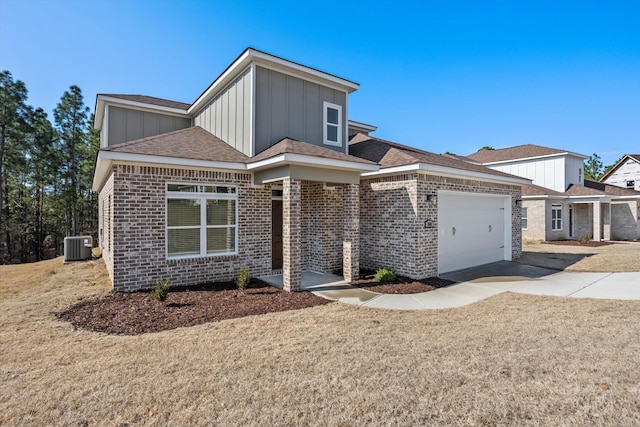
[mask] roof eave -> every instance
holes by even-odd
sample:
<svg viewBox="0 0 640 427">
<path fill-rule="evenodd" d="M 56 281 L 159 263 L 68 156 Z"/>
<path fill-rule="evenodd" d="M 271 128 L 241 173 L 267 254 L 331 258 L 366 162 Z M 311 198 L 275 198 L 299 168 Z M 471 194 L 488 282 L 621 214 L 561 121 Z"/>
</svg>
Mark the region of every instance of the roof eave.
<svg viewBox="0 0 640 427">
<path fill-rule="evenodd" d="M 312 167 L 322 167 L 330 169 L 335 169 L 365 172 L 377 171 L 380 167 L 374 163 L 370 164 L 312 156 L 293 153 L 283 153 L 267 159 L 247 163 L 247 170 L 256 171 L 280 166 L 293 164 Z"/>
<path fill-rule="evenodd" d="M 487 166 L 507 163 L 518 162 L 525 160 L 535 160 L 547 158 L 557 157 L 569 155 L 574 156 L 580 158 L 584 160 L 588 159 L 588 156 L 577 153 L 567 151 L 565 152 L 557 153 L 537 156 L 525 157 L 506 160 L 497 161 L 489 162 L 480 162 L 480 164 Z"/>
<path fill-rule="evenodd" d="M 182 167 L 189 167 L 230 170 L 246 171 L 248 166 L 244 163 L 236 162 L 224 162 L 166 156 L 111 151 L 103 150 L 99 150 L 96 165 L 92 190 L 99 191 L 102 187 L 113 162 L 125 162 L 144 163 L 159 164 Z"/>
<path fill-rule="evenodd" d="M 488 173 L 469 171 L 453 168 L 422 163 L 413 163 L 411 164 L 387 168 L 383 168 L 376 172 L 364 173 L 363 176 L 367 177 L 372 176 L 389 175 L 406 172 L 418 172 L 426 174 L 467 179 L 471 178 L 489 182 L 514 184 L 519 185 L 531 184 L 532 181 L 528 179 L 514 176 L 500 176 Z"/>
</svg>

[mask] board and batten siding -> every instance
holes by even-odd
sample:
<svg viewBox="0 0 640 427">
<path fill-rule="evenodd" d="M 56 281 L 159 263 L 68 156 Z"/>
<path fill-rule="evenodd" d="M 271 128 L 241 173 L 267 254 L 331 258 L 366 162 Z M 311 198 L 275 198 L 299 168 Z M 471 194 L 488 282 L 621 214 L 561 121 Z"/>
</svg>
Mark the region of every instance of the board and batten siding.
<svg viewBox="0 0 640 427">
<path fill-rule="evenodd" d="M 108 118 L 107 146 L 111 146 L 122 143 L 191 127 L 191 119 L 172 115 L 151 112 L 119 107 L 112 105 L 108 107 Z"/>
<path fill-rule="evenodd" d="M 532 160 L 522 160 L 515 162 L 496 165 L 486 165 L 492 169 L 534 180 L 533 184 L 554 190 L 560 192 L 565 192 L 568 186 L 565 181 L 565 157 L 553 157 L 551 158 Z"/>
<path fill-rule="evenodd" d="M 221 139 L 239 151 L 249 156 L 251 155 L 251 115 L 252 73 L 251 68 L 247 68 L 243 73 L 227 86 L 208 104 L 194 116 L 194 125 L 199 126 Z"/>
<path fill-rule="evenodd" d="M 346 152 L 347 138 L 347 93 L 343 92 L 276 71 L 262 67 L 256 66 L 255 154 L 260 153 L 281 140 L 287 137 L 342 152 Z M 342 106 L 342 147 L 323 145 L 323 102 L 328 102 Z"/>
</svg>

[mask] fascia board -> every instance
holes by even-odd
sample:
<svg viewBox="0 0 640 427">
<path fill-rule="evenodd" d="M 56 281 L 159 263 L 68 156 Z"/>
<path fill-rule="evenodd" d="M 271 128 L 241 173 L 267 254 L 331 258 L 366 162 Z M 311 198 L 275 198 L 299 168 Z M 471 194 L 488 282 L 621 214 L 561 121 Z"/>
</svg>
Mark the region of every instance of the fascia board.
<svg viewBox="0 0 640 427">
<path fill-rule="evenodd" d="M 640 195 L 634 195 L 616 196 L 612 196 L 614 195 L 610 196 L 612 200 L 631 200 L 635 199 L 640 200 Z"/>
<path fill-rule="evenodd" d="M 565 199 L 569 198 L 569 196 L 563 195 L 528 195 L 526 196 L 522 196 L 522 199 L 530 200 L 545 199 Z"/>
<path fill-rule="evenodd" d="M 165 165 L 168 167 L 181 167 L 211 169 L 246 171 L 247 169 L 246 164 L 242 163 L 224 162 L 220 162 L 160 156 L 126 153 L 107 151 L 99 151 L 97 158 L 92 188 L 95 191 L 99 191 L 113 162 Z"/>
<path fill-rule="evenodd" d="M 313 81 L 336 88 L 347 93 L 351 93 L 359 88 L 358 84 L 290 61 L 248 48 L 218 77 L 212 82 L 209 86 L 192 104 L 187 111 L 190 114 L 195 113 L 234 78 L 242 72 L 253 62 L 266 68 L 270 68 L 283 73 L 300 77 L 304 79 Z"/>
<path fill-rule="evenodd" d="M 98 95 L 98 103 L 102 102 L 117 106 L 119 105 L 145 111 L 166 113 L 186 118 L 191 118 L 186 110 L 168 107 L 133 101 L 101 95 Z"/>
<path fill-rule="evenodd" d="M 101 151 L 98 157 L 115 161 L 123 161 L 147 163 L 164 164 L 175 166 L 194 167 L 247 171 L 245 163 L 227 162 L 222 162 L 203 160 L 151 155 L 108 151 Z"/>
<path fill-rule="evenodd" d="M 99 94 L 96 99 L 96 105 L 94 109 L 95 112 L 94 117 L 94 121 L 93 125 L 94 129 L 98 130 L 102 129 L 104 113 L 105 113 L 105 102 Z"/>
<path fill-rule="evenodd" d="M 568 199 L 572 200 L 589 201 L 600 201 L 598 202 L 606 201 L 604 202 L 609 201 L 611 200 L 611 196 L 603 195 L 592 195 L 588 196 L 568 196 Z"/>
<path fill-rule="evenodd" d="M 569 155 L 577 157 L 585 160 L 589 157 L 578 153 L 570 152 L 563 152 L 561 153 L 557 153 L 545 155 L 528 157 L 513 159 L 491 162 L 486 162 L 480 163 L 485 166 L 494 165 L 513 163 L 516 163 L 524 161 L 544 159 L 547 158 L 560 157 Z"/>
<path fill-rule="evenodd" d="M 98 157 L 97 155 L 93 180 L 92 185 L 92 191 L 99 192 L 102 188 L 106 179 L 112 163 L 111 159 L 105 159 L 101 156 L 102 152 L 98 152 Z"/>
<path fill-rule="evenodd" d="M 516 184 L 531 184 L 531 180 L 525 178 L 515 177 L 502 177 L 490 174 L 471 171 L 467 171 L 446 167 L 421 163 L 413 164 L 389 168 L 384 168 L 377 172 L 363 174 L 363 176 L 389 175 L 399 173 L 416 171 L 421 173 L 448 177 L 468 179 L 470 178 L 490 182 Z"/>
<path fill-rule="evenodd" d="M 352 128 L 365 130 L 369 132 L 373 132 L 377 130 L 377 126 L 375 126 L 352 120 L 348 120 L 348 127 L 352 127 Z"/>
<path fill-rule="evenodd" d="M 249 53 L 254 60 L 258 63 L 268 64 L 284 70 L 289 70 L 289 73 L 294 73 L 305 77 L 305 78 L 310 76 L 326 83 L 323 84 L 331 83 L 339 86 L 350 93 L 358 89 L 359 88 L 359 84 L 324 72 L 271 55 L 253 49 L 249 49 Z"/>
<path fill-rule="evenodd" d="M 375 171 L 379 169 L 378 165 L 372 164 L 365 164 L 340 160 L 330 159 L 323 158 L 292 153 L 284 153 L 271 158 L 255 162 L 247 163 L 247 170 L 258 170 L 288 164 L 295 164 L 309 166 L 358 171 Z"/>
</svg>

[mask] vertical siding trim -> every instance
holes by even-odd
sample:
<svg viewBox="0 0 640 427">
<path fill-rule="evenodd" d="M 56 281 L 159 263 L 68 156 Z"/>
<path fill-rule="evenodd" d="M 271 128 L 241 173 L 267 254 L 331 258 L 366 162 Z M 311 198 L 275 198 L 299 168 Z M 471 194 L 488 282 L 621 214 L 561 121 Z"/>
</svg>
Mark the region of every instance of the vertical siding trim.
<svg viewBox="0 0 640 427">
<path fill-rule="evenodd" d="M 349 154 L 348 151 L 348 145 L 349 147 L 348 140 L 348 134 L 347 130 L 348 126 L 348 111 L 349 95 L 346 91 L 345 94 L 345 103 L 343 121 L 343 125 L 341 131 L 343 134 L 342 138 L 344 145 L 344 150 L 345 154 Z"/>
<path fill-rule="evenodd" d="M 102 126 L 104 130 L 105 139 L 105 143 L 104 147 L 108 147 L 109 145 L 109 129 L 108 131 L 109 125 L 109 110 L 110 106 L 107 104 L 105 107 L 105 113 Z"/>
</svg>

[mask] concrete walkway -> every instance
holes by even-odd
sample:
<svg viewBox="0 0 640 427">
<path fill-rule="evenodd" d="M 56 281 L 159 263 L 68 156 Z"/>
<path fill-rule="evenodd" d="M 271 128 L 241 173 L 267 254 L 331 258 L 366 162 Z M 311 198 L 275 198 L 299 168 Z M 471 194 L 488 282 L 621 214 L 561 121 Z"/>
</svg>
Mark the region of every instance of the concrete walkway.
<svg viewBox="0 0 640 427">
<path fill-rule="evenodd" d="M 364 307 L 405 310 L 440 309 L 465 306 L 506 291 L 527 294 L 583 298 L 640 300 L 640 272 L 628 273 L 586 273 L 557 271 L 505 261 L 445 274 L 442 277 L 459 283 L 432 291 L 418 294 L 381 294 L 350 286 L 340 276 L 305 272 L 302 276 L 303 289 L 325 298 Z M 261 277 L 261 279 L 277 287 L 282 287 L 282 276 Z"/>
</svg>

